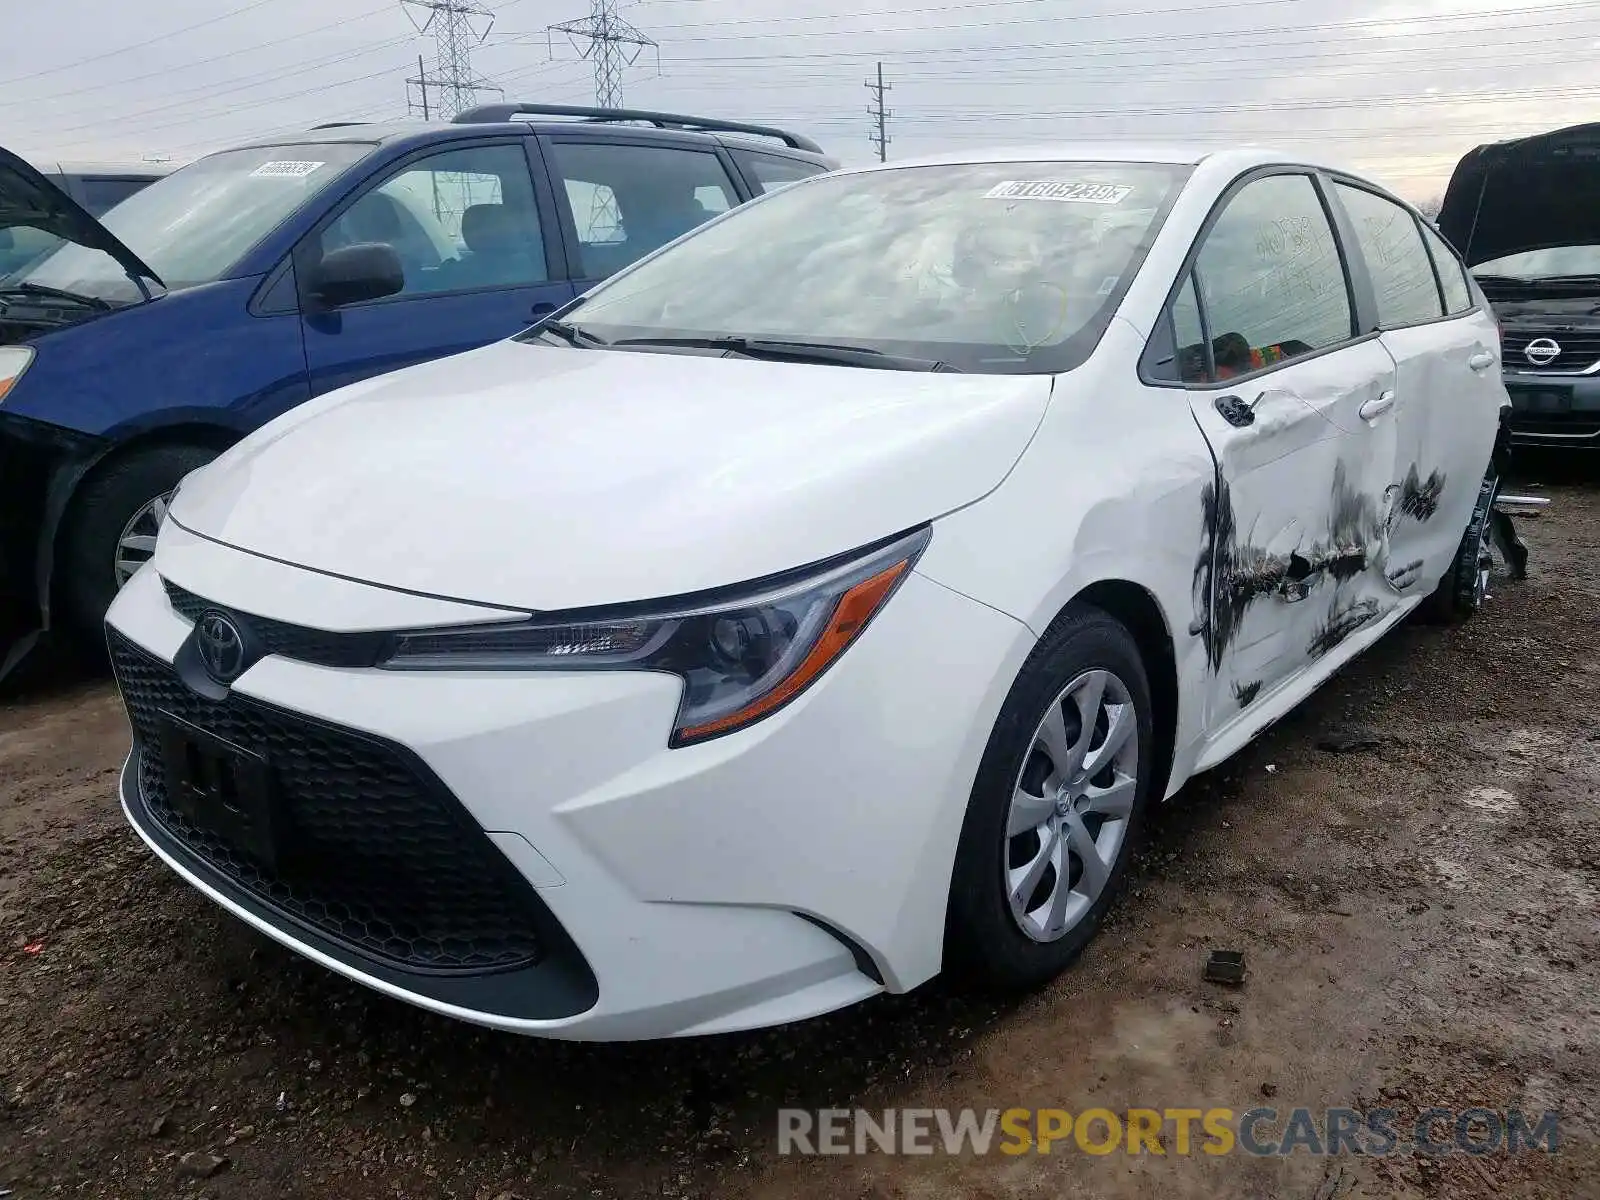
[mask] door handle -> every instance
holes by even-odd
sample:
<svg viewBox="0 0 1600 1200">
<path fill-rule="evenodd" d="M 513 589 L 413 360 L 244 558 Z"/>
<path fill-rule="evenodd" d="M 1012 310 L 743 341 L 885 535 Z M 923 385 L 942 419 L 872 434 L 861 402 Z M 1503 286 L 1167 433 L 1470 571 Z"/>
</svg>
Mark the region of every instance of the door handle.
<svg viewBox="0 0 1600 1200">
<path fill-rule="evenodd" d="M 1394 391 L 1388 390 L 1378 396 L 1362 403 L 1358 411 L 1360 417 L 1364 420 L 1371 420 L 1381 415 L 1393 407 L 1396 397 Z"/>
<path fill-rule="evenodd" d="M 1479 351 L 1471 356 L 1468 361 L 1469 368 L 1477 372 L 1482 372 L 1495 365 L 1495 357 L 1492 353 L 1485 351 Z"/>
<path fill-rule="evenodd" d="M 557 304 L 550 302 L 536 302 L 532 307 L 529 314 L 530 318 L 535 321 L 540 320 L 556 310 Z"/>
</svg>

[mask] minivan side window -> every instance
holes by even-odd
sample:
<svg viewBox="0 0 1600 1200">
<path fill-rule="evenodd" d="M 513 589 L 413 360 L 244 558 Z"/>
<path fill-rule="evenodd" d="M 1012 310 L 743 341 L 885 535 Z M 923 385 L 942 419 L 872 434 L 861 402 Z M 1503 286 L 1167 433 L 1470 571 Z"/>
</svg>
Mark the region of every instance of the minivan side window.
<svg viewBox="0 0 1600 1200">
<path fill-rule="evenodd" d="M 1348 213 L 1376 293 L 1380 327 L 1391 328 L 1439 319 L 1445 313 L 1434 271 L 1417 222 L 1411 212 L 1383 196 L 1340 182 L 1335 183 L 1336 194 Z"/>
<path fill-rule="evenodd" d="M 579 242 L 579 278 L 594 280 L 605 278 L 739 202 L 738 194 L 718 155 L 705 151 L 619 142 L 577 142 L 561 140 L 547 144 L 548 157 L 564 188 Z"/>
<path fill-rule="evenodd" d="M 322 254 L 355 243 L 382 242 L 394 247 L 402 262 L 405 279 L 402 297 L 534 284 L 548 280 L 546 255 L 527 158 L 521 144 L 493 144 L 451 150 L 417 159 L 366 192 L 324 229 L 320 237 Z"/>
<path fill-rule="evenodd" d="M 1353 337 L 1353 306 L 1337 242 L 1316 186 L 1307 174 L 1280 174 L 1251 180 L 1229 199 L 1206 236 L 1195 262 L 1195 280 L 1210 332 L 1216 379 L 1221 380 L 1267 368 L 1281 361 L 1346 342 Z"/>
<path fill-rule="evenodd" d="M 1423 230 L 1424 238 L 1428 245 L 1443 290 L 1447 311 L 1453 315 L 1468 311 L 1474 307 L 1474 301 L 1466 279 L 1465 269 L 1461 261 L 1443 237 L 1433 229 L 1424 224 Z"/>
</svg>

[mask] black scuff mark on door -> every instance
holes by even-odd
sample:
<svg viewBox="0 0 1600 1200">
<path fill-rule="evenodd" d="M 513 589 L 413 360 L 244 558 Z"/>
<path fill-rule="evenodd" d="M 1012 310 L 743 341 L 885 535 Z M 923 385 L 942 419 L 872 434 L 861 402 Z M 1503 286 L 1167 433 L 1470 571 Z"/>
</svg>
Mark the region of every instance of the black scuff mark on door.
<svg viewBox="0 0 1600 1200">
<path fill-rule="evenodd" d="M 1288 555 L 1275 555 L 1259 547 L 1240 543 L 1231 492 L 1226 479 L 1207 484 L 1202 491 L 1202 538 L 1194 569 L 1195 630 L 1202 636 L 1212 671 L 1219 669 L 1226 650 L 1235 639 L 1248 608 L 1259 599 L 1271 595 L 1284 581 L 1291 563 Z"/>
<path fill-rule="evenodd" d="M 1418 466 L 1412 463 L 1402 484 L 1398 508 L 1400 512 L 1420 522 L 1425 522 L 1431 519 L 1437 511 L 1445 482 L 1446 476 L 1437 469 L 1432 471 L 1425 480 L 1421 478 Z"/>
<path fill-rule="evenodd" d="M 1424 561 L 1419 559 L 1389 570 L 1385 577 L 1390 586 L 1397 591 L 1403 591 L 1414 585 L 1418 580 Z"/>
<path fill-rule="evenodd" d="M 1308 652 L 1312 658 L 1320 658 L 1335 648 L 1354 632 L 1377 619 L 1380 613 L 1380 607 L 1377 599 L 1369 598 L 1344 603 L 1340 603 L 1336 597 L 1327 618 L 1317 626 L 1308 648 Z"/>
<path fill-rule="evenodd" d="M 1260 679 L 1246 683 L 1240 683 L 1236 682 L 1233 686 L 1233 694 L 1241 709 L 1249 707 L 1256 699 L 1263 685 Z"/>
</svg>

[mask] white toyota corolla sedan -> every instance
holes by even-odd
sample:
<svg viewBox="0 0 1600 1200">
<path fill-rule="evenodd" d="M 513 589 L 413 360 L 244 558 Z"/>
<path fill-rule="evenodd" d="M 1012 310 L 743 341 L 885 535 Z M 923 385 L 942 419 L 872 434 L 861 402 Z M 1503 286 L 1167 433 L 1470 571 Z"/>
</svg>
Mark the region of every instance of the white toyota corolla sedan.
<svg viewBox="0 0 1600 1200">
<path fill-rule="evenodd" d="M 1263 150 L 1064 145 L 837 172 L 793 185 L 709 222 L 515 339 L 329 392 L 283 416 L 183 482 L 148 563 L 108 614 L 110 653 L 134 732 L 120 797 L 137 832 L 174 870 L 241 920 L 331 969 L 427 1009 L 506 1030 L 572 1039 L 631 1039 L 727 1031 L 805 1018 L 952 971 L 980 984 L 1026 988 L 1061 972 L 1104 920 L 1150 808 L 1232 754 L 1416 608 L 1460 620 L 1481 601 L 1505 396 L 1496 323 L 1454 252 L 1411 208 L 1366 180 Z"/>
</svg>

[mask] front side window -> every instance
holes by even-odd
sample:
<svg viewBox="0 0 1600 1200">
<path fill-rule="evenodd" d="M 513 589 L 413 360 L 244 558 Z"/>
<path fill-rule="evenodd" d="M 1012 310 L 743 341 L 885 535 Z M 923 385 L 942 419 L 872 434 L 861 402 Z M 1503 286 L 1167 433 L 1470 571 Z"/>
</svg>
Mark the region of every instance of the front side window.
<svg viewBox="0 0 1600 1200">
<path fill-rule="evenodd" d="M 361 196 L 319 235 L 322 254 L 356 243 L 381 242 L 394 248 L 401 260 L 405 281 L 402 297 L 538 283 L 549 278 L 531 176 L 523 147 L 513 143 L 455 149 L 415 160 Z"/>
<path fill-rule="evenodd" d="M 1463 264 L 1442 236 L 1431 228 L 1424 226 L 1423 233 L 1435 265 L 1444 295 L 1447 311 L 1452 314 L 1462 313 L 1474 307 L 1474 302 L 1465 276 Z"/>
<path fill-rule="evenodd" d="M 603 279 L 738 203 L 738 195 L 719 158 L 712 152 L 614 142 L 584 143 L 557 141 L 548 146 L 552 164 L 565 189 L 579 243 L 581 277 L 588 279 Z"/>
<path fill-rule="evenodd" d="M 371 144 L 330 143 L 285 145 L 229 151 L 207 156 L 137 191 L 106 213 L 102 224 L 176 290 L 223 278 L 252 248 L 309 199 L 375 148 Z M 114 302 L 132 302 L 141 295 L 111 255 L 79 245 L 64 245 L 19 276 L 22 281 L 92 295 Z"/>
<path fill-rule="evenodd" d="M 1375 289 L 1380 326 L 1388 328 L 1435 320 L 1444 313 L 1431 259 L 1424 244 L 1418 223 L 1409 211 L 1380 195 L 1342 183 L 1335 183 L 1336 191 L 1350 219 Z"/>
<path fill-rule="evenodd" d="M 1073 368 L 1091 353 L 1189 171 L 1184 166 L 1100 162 L 1022 162 L 923 166 L 825 175 L 796 184 L 733 212 L 657 258 L 592 291 L 570 322 L 603 338 L 727 337 L 822 341 L 942 362 L 964 371 L 1049 373 Z"/>
<path fill-rule="evenodd" d="M 1352 338 L 1352 302 L 1334 234 L 1314 184 L 1308 175 L 1289 174 L 1264 177 L 1245 184 L 1229 201 L 1208 233 L 1196 261 L 1195 274 L 1212 341 L 1212 359 L 1218 380 L 1267 368 L 1277 362 L 1337 345 Z"/>
</svg>

